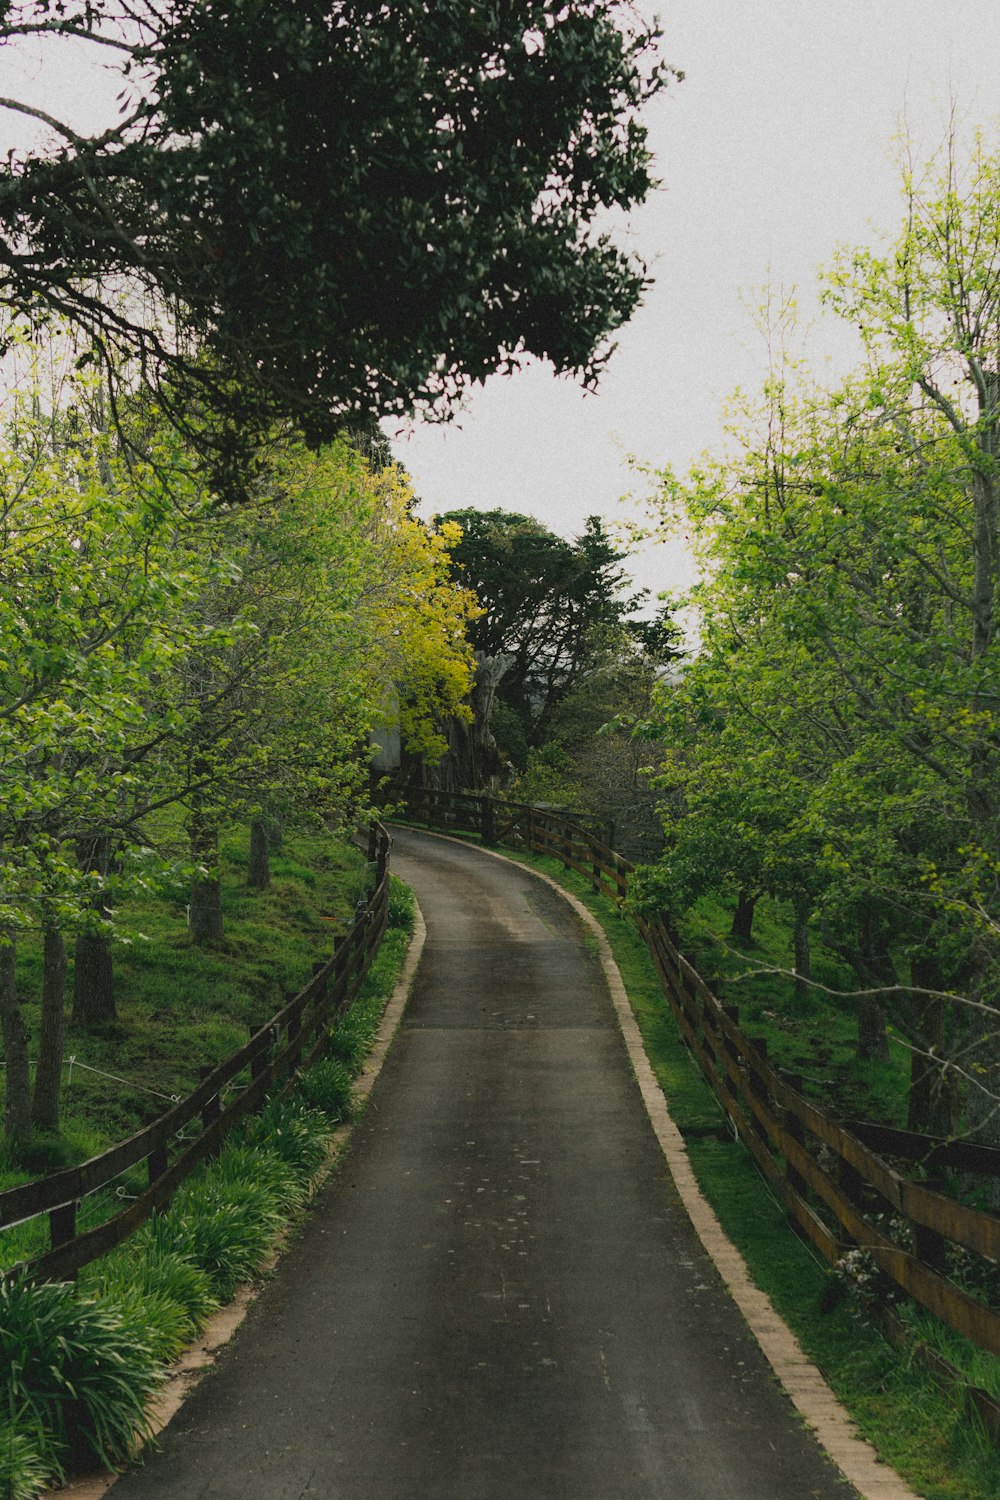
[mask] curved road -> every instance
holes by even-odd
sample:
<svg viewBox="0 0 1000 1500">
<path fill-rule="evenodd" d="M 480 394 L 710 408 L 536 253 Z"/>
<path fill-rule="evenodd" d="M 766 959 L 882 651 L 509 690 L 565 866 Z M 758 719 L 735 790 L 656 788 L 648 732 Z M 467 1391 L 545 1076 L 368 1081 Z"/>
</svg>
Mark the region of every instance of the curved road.
<svg viewBox="0 0 1000 1500">
<path fill-rule="evenodd" d="M 161 1450 L 113 1485 L 113 1500 L 510 1500 L 848 1500 L 853 1493 L 802 1427 L 697 1240 L 680 1204 L 643 1109 L 591 940 L 560 895 L 518 868 L 457 844 L 399 829 L 393 867 L 415 888 L 429 933 L 408 1009 L 346 1157 L 228 1349 L 161 1437 Z"/>
</svg>

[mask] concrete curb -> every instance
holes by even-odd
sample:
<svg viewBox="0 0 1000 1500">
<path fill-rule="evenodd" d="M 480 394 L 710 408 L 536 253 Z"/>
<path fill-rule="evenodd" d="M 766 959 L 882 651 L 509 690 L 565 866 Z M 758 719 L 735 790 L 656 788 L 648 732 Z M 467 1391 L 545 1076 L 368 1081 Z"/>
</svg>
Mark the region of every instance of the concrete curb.
<svg viewBox="0 0 1000 1500">
<path fill-rule="evenodd" d="M 155 1399 L 151 1415 L 152 1437 L 158 1436 L 178 1412 L 190 1391 L 216 1362 L 219 1354 L 237 1331 L 264 1285 L 260 1278 L 239 1288 L 232 1300 L 209 1319 L 198 1340 L 170 1366 L 164 1386 Z M 354 1085 L 354 1097 L 360 1109 L 364 1107 L 385 1061 L 407 1003 L 426 938 L 426 925 L 414 896 L 414 929 L 402 970 L 381 1017 L 374 1044 Z M 67 1486 L 46 1493 L 61 1500 L 100 1500 L 112 1487 L 120 1475 L 103 1473 L 71 1481 Z M 320 1190 L 333 1169 L 350 1136 L 354 1122 L 347 1121 L 334 1129 L 327 1161 L 314 1180 L 311 1195 Z M 283 1245 L 279 1245 L 276 1254 L 260 1270 L 260 1277 L 267 1275 L 280 1261 Z"/>
<path fill-rule="evenodd" d="M 742 1255 L 727 1237 L 713 1210 L 702 1194 L 691 1167 L 682 1136 L 670 1116 L 666 1100 L 647 1057 L 627 993 L 603 927 L 583 903 L 552 877 L 499 853 L 447 835 L 430 834 L 515 865 L 559 892 L 596 937 L 601 963 L 646 1111 L 680 1196 L 698 1236 L 775 1373 L 776 1378 L 829 1457 L 863 1500 L 921 1500 L 904 1480 L 879 1459 L 874 1448 L 864 1439 L 816 1366 L 812 1364 L 764 1292 L 753 1283 Z"/>
</svg>

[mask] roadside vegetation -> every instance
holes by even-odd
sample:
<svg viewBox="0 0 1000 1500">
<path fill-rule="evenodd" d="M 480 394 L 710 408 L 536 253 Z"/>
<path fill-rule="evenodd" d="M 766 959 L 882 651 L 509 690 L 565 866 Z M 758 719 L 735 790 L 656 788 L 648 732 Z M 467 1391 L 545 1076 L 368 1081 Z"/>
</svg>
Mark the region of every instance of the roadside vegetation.
<svg viewBox="0 0 1000 1500">
<path fill-rule="evenodd" d="M 331 1030 L 326 1055 L 301 1079 L 290 1098 L 275 1100 L 236 1129 L 219 1155 L 188 1178 L 169 1205 L 116 1251 L 85 1268 L 75 1286 L 0 1279 L 0 1361 L 6 1373 L 0 1399 L 0 1495 L 28 1500 L 72 1470 L 120 1464 L 148 1432 L 148 1403 L 163 1381 L 166 1363 L 178 1355 L 240 1284 L 253 1278 L 304 1209 L 319 1174 L 331 1164 L 332 1130 L 353 1115 L 352 1089 L 403 961 L 412 928 L 412 897 L 393 877 L 387 935 L 356 1001 Z M 224 843 L 222 897 L 230 927 L 225 950 L 208 954 L 186 939 L 178 944 L 170 896 L 134 902 L 130 915 L 144 922 L 157 963 L 122 964 L 123 996 L 113 1036 L 80 1035 L 93 1074 L 80 1070 L 66 1093 L 62 1135 L 35 1144 L 64 1162 L 101 1150 L 147 1116 L 196 1083 L 199 1066 L 226 1055 L 308 978 L 313 960 L 350 921 L 370 871 L 355 848 L 323 837 L 289 839 L 287 851 L 275 860 L 269 892 L 246 894 L 246 847 Z M 32 1224 L 0 1236 L 2 1265 L 33 1253 L 37 1229 Z M 8 1162 L 0 1186 L 9 1186 L 31 1174 Z"/>
</svg>

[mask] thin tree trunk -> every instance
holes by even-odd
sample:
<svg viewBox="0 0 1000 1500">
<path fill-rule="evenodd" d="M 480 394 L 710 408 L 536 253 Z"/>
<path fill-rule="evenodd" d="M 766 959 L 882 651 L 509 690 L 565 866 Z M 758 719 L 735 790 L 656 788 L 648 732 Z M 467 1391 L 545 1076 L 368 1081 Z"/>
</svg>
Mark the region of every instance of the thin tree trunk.
<svg viewBox="0 0 1000 1500">
<path fill-rule="evenodd" d="M 862 986 L 885 988 L 895 985 L 897 977 L 885 930 L 876 912 L 866 905 L 859 914 L 856 950 L 850 959 Z M 889 1053 L 885 1011 L 880 1001 L 875 996 L 863 996 L 859 1001 L 857 1051 L 860 1059 L 889 1062 Z"/>
<path fill-rule="evenodd" d="M 269 854 L 270 848 L 269 824 L 263 819 L 258 817 L 251 820 L 250 835 L 248 879 L 249 886 L 256 889 L 268 889 L 271 880 Z"/>
<path fill-rule="evenodd" d="M 39 1129 L 54 1132 L 59 1130 L 61 1086 L 64 1045 L 65 1000 L 67 961 L 65 944 L 60 929 L 51 920 L 43 926 L 43 964 L 39 1051 L 32 1107 L 32 1122 Z"/>
<path fill-rule="evenodd" d="M 885 1016 L 882 1006 L 873 997 L 863 997 L 859 1002 L 857 1054 L 860 1059 L 888 1062 L 890 1056 L 885 1025 Z"/>
<path fill-rule="evenodd" d="M 752 942 L 752 925 L 758 896 L 751 893 L 747 887 L 743 887 L 740 891 L 730 933 L 730 937 L 746 946 Z"/>
<path fill-rule="evenodd" d="M 100 925 L 83 929 L 77 937 L 74 956 L 73 1023 L 85 1027 L 105 1024 L 117 1020 L 112 944 L 110 936 L 104 925 L 112 915 L 108 891 L 103 886 L 93 902 L 93 910 L 100 919 Z M 107 877 L 110 864 L 111 843 L 110 836 L 102 834 L 82 842 L 77 851 L 83 869 L 95 871 L 102 877 Z"/>
<path fill-rule="evenodd" d="M 803 903 L 797 901 L 794 905 L 794 927 L 793 931 L 795 980 L 794 985 L 795 996 L 799 1000 L 805 1000 L 811 991 L 808 982 L 812 978 L 809 921 L 809 908 Z"/>
<path fill-rule="evenodd" d="M 194 858 L 205 870 L 206 874 L 195 874 L 192 884 L 189 912 L 189 929 L 196 944 L 219 942 L 224 934 L 219 873 L 218 826 L 196 810 L 190 820 L 191 847 Z"/>
<path fill-rule="evenodd" d="M 0 949 L 0 1030 L 3 1040 L 6 1066 L 4 1070 L 6 1087 L 4 1129 L 7 1144 L 16 1148 L 27 1143 L 30 1138 L 30 1082 L 28 1036 L 16 990 L 15 973 L 16 946 L 13 933 L 5 931 Z"/>
</svg>

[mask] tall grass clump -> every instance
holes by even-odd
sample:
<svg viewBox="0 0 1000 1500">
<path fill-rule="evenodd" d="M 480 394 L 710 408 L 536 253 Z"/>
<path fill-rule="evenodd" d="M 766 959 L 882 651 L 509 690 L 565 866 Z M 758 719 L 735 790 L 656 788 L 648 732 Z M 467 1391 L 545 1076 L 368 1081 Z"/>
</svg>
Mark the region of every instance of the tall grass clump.
<svg viewBox="0 0 1000 1500">
<path fill-rule="evenodd" d="M 44 1443 L 36 1458 L 55 1471 L 90 1454 L 110 1468 L 150 1432 L 145 1406 L 161 1382 L 161 1372 L 151 1348 L 110 1304 L 78 1295 L 70 1284 L 0 1279 L 0 1367 L 5 1371 L 5 1409 L 16 1430 L 13 1437 L 39 1435 Z"/>
<path fill-rule="evenodd" d="M 331 1123 L 349 1119 L 352 1114 L 352 1072 L 344 1062 L 334 1056 L 319 1060 L 302 1078 L 297 1091 L 298 1098 L 309 1108 L 321 1112 Z"/>
<path fill-rule="evenodd" d="M 46 1443 L 37 1423 L 30 1415 L 22 1411 L 0 1418 L 0 1500 L 33 1500 L 44 1489 L 63 1480 L 62 1467 L 51 1457 L 44 1457 Z"/>
</svg>

